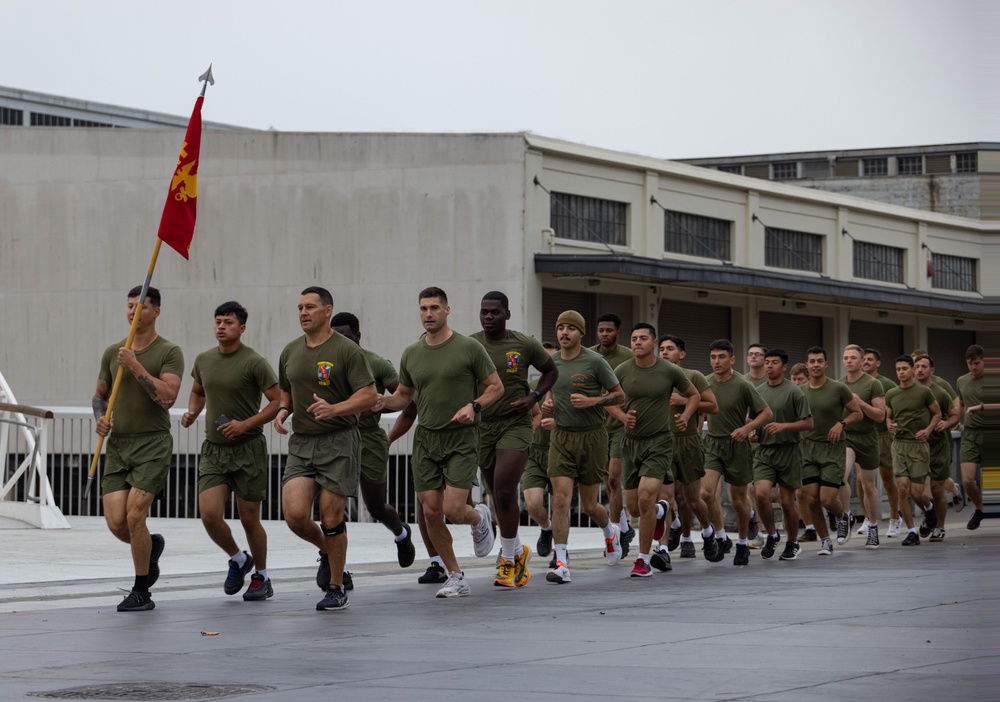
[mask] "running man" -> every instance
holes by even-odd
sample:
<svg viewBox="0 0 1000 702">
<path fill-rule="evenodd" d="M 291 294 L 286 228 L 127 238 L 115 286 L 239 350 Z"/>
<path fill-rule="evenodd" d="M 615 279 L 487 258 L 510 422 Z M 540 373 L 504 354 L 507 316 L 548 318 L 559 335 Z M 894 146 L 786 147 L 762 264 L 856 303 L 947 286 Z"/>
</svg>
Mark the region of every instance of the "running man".
<svg viewBox="0 0 1000 702">
<path fill-rule="evenodd" d="M 967 529 L 972 530 L 978 529 L 984 516 L 982 494 L 977 481 L 977 467 L 982 463 L 985 422 L 982 412 L 987 409 L 1000 409 L 997 405 L 987 406 L 984 402 L 984 350 L 982 346 L 973 344 L 967 348 L 965 355 L 968 373 L 958 378 L 957 385 L 964 416 L 964 426 L 961 439 L 960 450 L 961 477 L 966 496 L 974 503 L 975 510 L 967 525 Z"/>
<path fill-rule="evenodd" d="M 527 460 L 532 437 L 531 411 L 554 385 L 558 372 L 550 355 L 534 337 L 507 329 L 506 323 L 511 318 L 507 295 L 498 291 L 490 291 L 482 298 L 479 316 L 482 330 L 470 336 L 483 345 L 492 360 L 503 387 L 503 397 L 484 411 L 480 428 L 479 466 L 494 501 L 501 542 L 500 558 L 494 583 L 496 587 L 509 588 L 524 586 L 530 578 L 528 563 L 531 557 L 531 547 L 521 543 L 518 534 L 520 511 L 518 488 Z M 528 385 L 528 375 L 532 366 L 542 374 L 534 391 Z"/>
<path fill-rule="evenodd" d="M 613 523 L 607 510 L 598 501 L 600 486 L 606 477 L 608 454 L 608 439 L 605 407 L 623 403 L 624 395 L 617 378 L 605 359 L 598 352 L 582 347 L 582 339 L 586 329 L 583 315 L 573 310 L 566 310 L 557 317 L 556 330 L 560 351 L 553 357 L 559 372 L 557 382 L 543 404 L 542 411 L 553 413 L 548 469 L 552 488 L 552 520 L 557 566 L 546 575 L 547 581 L 562 584 L 570 582 L 571 576 L 567 564 L 567 548 L 570 525 L 569 514 L 574 486 L 578 484 L 581 508 L 604 533 L 606 565 L 615 566 L 622 556 L 619 527 Z"/>
<path fill-rule="evenodd" d="M 914 373 L 917 383 L 931 390 L 938 403 L 942 418 L 933 429 L 928 440 L 930 458 L 929 473 L 930 490 L 935 512 L 935 527 L 930 526 L 930 519 L 925 515 L 924 521 L 919 530 L 920 536 L 927 537 L 933 542 L 943 541 L 945 536 L 945 523 L 948 505 L 945 495 L 945 484 L 951 478 L 952 444 L 951 430 L 959 423 L 959 408 L 953 405 L 951 398 L 943 387 L 933 382 L 934 362 L 929 356 L 924 356 L 914 362 Z"/>
<path fill-rule="evenodd" d="M 120 612 L 153 610 L 155 606 L 149 590 L 159 577 L 159 559 L 165 543 L 162 535 L 149 533 L 146 523 L 147 514 L 154 498 L 164 490 L 170 468 L 173 448 L 169 412 L 179 392 L 184 363 L 181 349 L 157 334 L 155 325 L 161 309 L 161 294 L 155 287 L 148 287 L 137 325 L 131 349 L 125 348 L 126 339 L 107 347 L 102 356 L 96 390 L 92 403 L 98 435 L 109 438 L 102 478 L 102 504 L 108 528 L 115 537 L 130 545 L 135 573 L 133 588 L 116 609 Z M 119 367 L 126 369 L 119 387 L 113 416 L 109 422 L 104 416 Z M 127 321 L 132 325 L 143 288 L 137 285 L 127 294 Z"/>
<path fill-rule="evenodd" d="M 426 334 L 404 350 L 400 364 L 399 384 L 395 392 L 381 401 L 385 409 L 401 411 L 415 400 L 418 422 L 413 447 L 412 465 L 414 485 L 435 554 L 441 559 L 449 576 L 436 595 L 439 599 L 469 596 L 470 588 L 454 553 L 451 534 L 443 519 L 471 526 L 476 557 L 487 557 L 494 543 L 493 523 L 489 508 L 484 503 L 469 505 L 470 492 L 476 478 L 478 463 L 480 414 L 503 396 L 503 387 L 494 365 L 482 344 L 451 329 L 447 321 L 451 311 L 446 293 L 438 287 L 428 287 L 418 294 L 420 317 Z"/>
<path fill-rule="evenodd" d="M 288 441 L 288 457 L 282 480 L 282 509 L 285 520 L 292 532 L 319 549 L 321 559 L 316 582 L 327 582 L 326 595 L 316 606 L 316 610 L 341 611 L 350 606 L 343 579 L 348 544 L 345 511 L 348 498 L 357 494 L 361 457 L 361 440 L 358 428 L 358 414 L 374 405 L 377 397 L 373 376 L 363 353 L 357 345 L 333 331 L 330 324 L 334 308 L 332 296 L 324 287 L 312 286 L 302 291 L 297 307 L 299 322 L 304 334 L 286 345 L 280 355 L 278 373 L 280 404 L 274 423 L 276 431 L 283 436 L 290 432 L 286 422 L 294 415 L 294 431 Z M 319 497 L 320 526 L 312 520 L 313 505 Z"/>
<path fill-rule="evenodd" d="M 886 532 L 886 538 L 895 538 L 898 534 L 902 523 L 899 513 L 899 499 L 892 467 L 892 457 L 891 453 L 892 437 L 889 433 L 885 421 L 876 424 L 876 430 L 879 440 L 879 474 L 888 499 L 890 510 L 889 526 Z M 881 359 L 879 351 L 874 348 L 865 348 L 862 367 L 865 372 L 879 382 L 882 386 L 885 394 L 891 389 L 897 386 L 895 382 L 886 376 L 879 374 Z M 876 494 L 877 505 L 881 502 L 880 497 Z M 865 533 L 859 529 L 858 534 Z"/>
<path fill-rule="evenodd" d="M 553 532 L 545 497 L 546 492 L 552 493 L 548 475 L 548 453 L 550 445 L 551 427 L 543 425 L 543 421 L 548 420 L 547 425 L 552 422 L 551 414 L 546 414 L 541 411 L 540 405 L 536 404 L 532 411 L 532 438 L 524 471 L 521 478 L 521 484 L 525 507 L 529 517 L 540 526 L 540 533 L 536 543 L 536 550 L 539 556 L 546 557 L 553 555 L 553 559 L 549 566 L 551 570 L 556 567 L 553 551 Z M 550 342 L 543 342 L 542 346 L 550 356 L 558 351 L 558 347 Z"/>
<path fill-rule="evenodd" d="M 745 377 L 756 389 L 768 382 L 765 366 L 765 354 L 767 350 L 761 343 L 755 342 L 748 345 L 747 354 L 747 365 L 748 371 Z M 750 513 L 747 537 L 754 548 L 763 545 L 764 541 L 762 536 L 759 541 L 759 525 L 757 519 L 757 494 L 754 484 L 752 483 L 747 485 L 747 495 L 750 508 Z M 756 432 L 751 438 L 751 453 L 754 457 L 759 446 Z M 770 495 L 766 498 L 770 501 Z"/>
<path fill-rule="evenodd" d="M 229 557 L 224 593 L 234 595 L 241 591 L 247 574 L 254 570 L 249 587 L 243 595 L 244 601 L 263 601 L 274 595 L 267 571 L 267 536 L 260 519 L 260 505 L 267 495 L 269 461 L 262 427 L 274 419 L 278 411 L 280 395 L 276 374 L 266 359 L 242 342 L 248 316 L 247 310 L 235 300 L 217 306 L 214 315 L 214 330 L 218 346 L 196 356 L 192 372 L 193 383 L 186 412 L 182 416 L 181 425 L 190 428 L 207 405 L 208 413 L 199 460 L 199 485 L 198 508 L 207 534 Z M 238 514 L 250 551 L 240 549 L 224 519 L 226 503 L 231 493 L 235 493 Z M 261 409 L 262 396 L 268 403 Z"/>
</svg>

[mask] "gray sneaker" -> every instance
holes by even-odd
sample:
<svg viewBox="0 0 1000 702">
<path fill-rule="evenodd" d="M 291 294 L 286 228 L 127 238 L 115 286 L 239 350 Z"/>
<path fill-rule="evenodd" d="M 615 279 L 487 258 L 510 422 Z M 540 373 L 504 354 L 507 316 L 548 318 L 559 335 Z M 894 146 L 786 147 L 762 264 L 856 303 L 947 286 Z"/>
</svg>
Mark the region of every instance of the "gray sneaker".
<svg viewBox="0 0 1000 702">
<path fill-rule="evenodd" d="M 269 578 L 265 579 L 260 573 L 254 573 L 251 577 L 249 586 L 243 596 L 243 601 L 263 601 L 273 596 L 273 590 Z"/>
<path fill-rule="evenodd" d="M 349 599 L 347 594 L 343 587 L 333 584 L 326 589 L 326 596 L 316 606 L 317 611 L 341 611 L 347 609 L 349 605 Z"/>
<path fill-rule="evenodd" d="M 438 590 L 436 594 L 436 598 L 452 598 L 468 596 L 470 593 L 470 589 L 464 577 L 464 573 L 460 572 L 453 572 L 448 574 L 448 578 L 443 587 Z"/>
<path fill-rule="evenodd" d="M 825 555 L 827 556 L 832 555 L 833 549 L 832 542 L 831 538 L 827 537 L 822 539 L 821 546 L 820 550 L 818 551 L 818 555 L 822 556 Z M 844 523 L 846 524 L 846 520 Z"/>
<path fill-rule="evenodd" d="M 868 550 L 877 550 L 880 545 L 877 525 L 870 525 L 868 528 L 867 540 L 865 548 Z"/>
<path fill-rule="evenodd" d="M 493 547 L 495 538 L 491 514 L 487 505 L 481 503 L 476 505 L 474 509 L 481 517 L 479 523 L 471 526 L 475 555 L 480 558 L 488 556 Z M 445 586 L 442 590 L 447 589 L 447 582 Z"/>
</svg>

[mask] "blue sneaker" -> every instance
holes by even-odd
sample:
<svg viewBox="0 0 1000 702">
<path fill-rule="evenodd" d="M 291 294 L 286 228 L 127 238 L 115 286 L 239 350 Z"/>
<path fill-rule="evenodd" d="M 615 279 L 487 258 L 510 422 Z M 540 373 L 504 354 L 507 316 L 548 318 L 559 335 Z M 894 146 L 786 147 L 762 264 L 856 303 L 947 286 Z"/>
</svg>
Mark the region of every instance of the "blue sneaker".
<svg viewBox="0 0 1000 702">
<path fill-rule="evenodd" d="M 243 588 L 245 581 L 246 575 L 254 569 L 254 562 L 251 555 L 244 551 L 246 559 L 242 567 L 238 566 L 235 560 L 230 559 L 228 563 L 229 569 L 224 586 L 224 590 L 227 595 L 234 595 L 240 592 Z"/>
</svg>

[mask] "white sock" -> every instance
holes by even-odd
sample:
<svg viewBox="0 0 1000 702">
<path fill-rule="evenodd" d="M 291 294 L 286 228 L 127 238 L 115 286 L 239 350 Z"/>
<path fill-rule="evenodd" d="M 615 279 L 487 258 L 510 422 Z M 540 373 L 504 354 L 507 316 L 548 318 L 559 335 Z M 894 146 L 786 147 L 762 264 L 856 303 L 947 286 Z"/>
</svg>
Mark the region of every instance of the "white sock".
<svg viewBox="0 0 1000 702">
<path fill-rule="evenodd" d="M 567 544 L 555 544 L 555 550 L 557 561 L 561 561 L 565 564 L 568 559 L 567 552 Z"/>
<path fill-rule="evenodd" d="M 501 537 L 501 557 L 506 560 L 510 561 L 514 561 L 516 553 L 517 543 L 517 537 L 511 539 L 507 538 Z"/>
<path fill-rule="evenodd" d="M 628 520 L 628 515 L 625 509 L 623 508 L 620 513 L 619 522 L 618 522 L 620 529 L 623 533 L 628 531 L 630 527 Z"/>
<path fill-rule="evenodd" d="M 670 526 L 674 529 L 681 528 L 681 522 L 678 517 L 675 517 Z"/>
<path fill-rule="evenodd" d="M 662 503 L 657 503 L 655 513 L 655 518 L 658 520 L 664 518 L 665 514 L 665 510 Z"/>
<path fill-rule="evenodd" d="M 748 545 L 748 540 L 745 538 L 738 538 L 737 543 L 739 545 Z"/>
<path fill-rule="evenodd" d="M 257 570 L 256 573 L 262 575 L 265 581 L 269 579 L 268 578 L 267 569 L 266 568 L 262 570 Z"/>
<path fill-rule="evenodd" d="M 908 529 L 908 533 L 912 533 L 915 534 L 917 533 L 917 529 L 914 527 L 915 528 L 910 528 Z"/>
<path fill-rule="evenodd" d="M 716 538 L 720 539 L 724 541 L 727 539 L 727 535 L 725 530 L 724 528 L 719 530 L 716 533 Z"/>
<path fill-rule="evenodd" d="M 638 555 L 640 559 L 642 559 L 648 566 L 650 559 L 650 555 L 645 553 L 639 553 Z"/>
<path fill-rule="evenodd" d="M 614 534 L 613 524 L 609 522 L 606 526 L 602 528 L 603 533 L 605 538 L 613 538 Z"/>
<path fill-rule="evenodd" d="M 662 553 L 668 553 L 668 549 L 667 545 L 663 544 L 662 543 L 659 547 L 659 551 Z M 690 541 L 690 537 L 688 540 Z"/>
<path fill-rule="evenodd" d="M 446 569 L 445 568 L 442 558 L 439 556 L 435 556 L 431 558 L 431 564 L 435 563 L 439 565 L 442 569 Z"/>
<path fill-rule="evenodd" d="M 805 526 L 805 530 L 811 530 L 815 531 L 815 527 L 814 524 L 808 524 Z"/>
<path fill-rule="evenodd" d="M 714 529 L 711 525 L 702 530 L 702 536 L 703 540 L 713 537 Z M 689 536 L 687 540 L 691 540 Z"/>
<path fill-rule="evenodd" d="M 681 543 L 690 542 L 688 543 L 693 543 L 693 538 L 689 535 L 687 536 L 682 536 L 680 540 Z M 704 538 L 704 533 L 703 536 Z"/>
<path fill-rule="evenodd" d="M 549 528 L 540 527 L 540 530 L 543 532 L 551 532 L 552 530 L 551 524 Z"/>
<path fill-rule="evenodd" d="M 771 534 L 772 538 L 776 541 L 780 539 L 780 536 L 778 532 L 773 533 L 775 534 Z"/>
<path fill-rule="evenodd" d="M 247 554 L 241 550 L 235 555 L 230 558 L 236 563 L 237 567 L 242 568 L 247 560 Z"/>
<path fill-rule="evenodd" d="M 409 536 L 410 532 L 410 527 L 404 523 L 403 528 L 400 534 L 394 536 L 394 541 L 397 543 L 401 542 Z"/>
</svg>

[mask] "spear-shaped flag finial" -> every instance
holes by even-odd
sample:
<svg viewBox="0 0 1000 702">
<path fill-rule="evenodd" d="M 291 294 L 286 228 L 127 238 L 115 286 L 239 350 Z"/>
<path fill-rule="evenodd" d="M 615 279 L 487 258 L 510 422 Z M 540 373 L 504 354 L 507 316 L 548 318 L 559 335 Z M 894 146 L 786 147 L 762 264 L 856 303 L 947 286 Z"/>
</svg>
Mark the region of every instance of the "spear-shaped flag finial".
<svg viewBox="0 0 1000 702">
<path fill-rule="evenodd" d="M 214 86 L 215 82 L 212 72 L 212 64 L 210 64 L 209 68 L 198 78 L 199 82 L 204 82 L 205 84 L 202 89 L 201 95 L 204 96 L 206 90 L 209 84 Z"/>
</svg>

